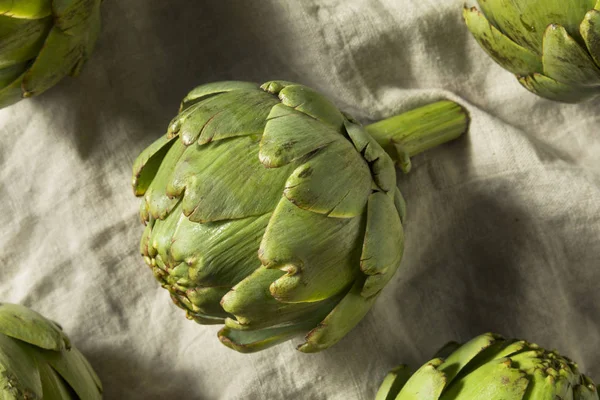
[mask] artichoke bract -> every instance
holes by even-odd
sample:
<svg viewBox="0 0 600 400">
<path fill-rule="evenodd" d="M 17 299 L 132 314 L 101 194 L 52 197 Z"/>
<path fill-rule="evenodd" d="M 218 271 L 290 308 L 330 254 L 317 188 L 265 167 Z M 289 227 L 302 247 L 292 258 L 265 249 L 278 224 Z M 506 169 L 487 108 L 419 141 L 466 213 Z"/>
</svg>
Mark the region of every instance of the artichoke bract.
<svg viewBox="0 0 600 400">
<path fill-rule="evenodd" d="M 452 342 L 443 347 L 434 358 L 412 374 L 409 368 L 403 365 L 392 370 L 384 380 L 376 396 L 376 400 L 472 400 L 476 399 L 497 400 L 599 400 L 597 389 L 591 379 L 581 373 L 574 362 L 554 351 L 548 351 L 535 344 L 515 339 L 506 339 L 496 334 L 488 333 L 479 336 L 464 344 Z"/>
<path fill-rule="evenodd" d="M 66 400 L 76 399 L 91 400 L 102 398 L 102 385 L 94 370 L 82 354 L 72 345 L 60 326 L 37 313 L 21 305 L 0 303 L 0 398 L 4 400 L 39 399 Z"/>
<path fill-rule="evenodd" d="M 537 95 L 553 100 L 565 102 L 578 102 L 600 94 L 600 0 L 479 0 L 481 11 L 474 7 L 465 6 L 463 14 L 468 28 L 485 51 L 501 66 L 516 75 L 520 83 L 526 88 Z"/>
<path fill-rule="evenodd" d="M 133 167 L 134 194 L 142 196 L 141 217 L 146 226 L 141 242 L 141 253 L 163 287 L 169 291 L 174 302 L 186 311 L 188 317 L 202 324 L 225 324 L 218 336 L 225 345 L 241 352 L 257 351 L 308 332 L 300 351 L 315 352 L 335 344 L 362 319 L 400 264 L 404 238 L 402 222 L 406 207 L 396 182 L 394 162 L 384 149 L 388 150 L 406 171 L 410 168 L 410 156 L 463 134 L 467 127 L 467 115 L 455 102 L 443 101 L 369 126 L 367 130 L 335 107 L 327 98 L 305 86 L 278 80 L 262 84 L 234 81 L 207 84 L 192 90 L 182 102 L 180 113 L 172 120 L 167 133 L 141 153 Z"/>
<path fill-rule="evenodd" d="M 100 30 L 100 0 L 0 0 L 0 108 L 13 104 L 23 98 L 40 94 L 56 84 L 67 75 L 77 75 L 92 52 Z"/>
</svg>

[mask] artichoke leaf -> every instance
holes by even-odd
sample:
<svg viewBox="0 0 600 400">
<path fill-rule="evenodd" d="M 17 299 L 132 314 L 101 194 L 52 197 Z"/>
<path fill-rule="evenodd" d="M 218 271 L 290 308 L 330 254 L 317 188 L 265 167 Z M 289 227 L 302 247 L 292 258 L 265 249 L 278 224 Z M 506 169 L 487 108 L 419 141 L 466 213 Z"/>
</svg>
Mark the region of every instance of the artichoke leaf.
<svg viewBox="0 0 600 400">
<path fill-rule="evenodd" d="M 581 86 L 596 86 L 600 85 L 600 69 L 595 64 L 588 54 L 567 32 L 563 26 L 552 24 L 546 30 L 544 36 L 542 60 L 545 75 L 563 83 Z"/>
<path fill-rule="evenodd" d="M 172 268 L 181 261 L 188 261 L 186 260 L 174 260 L 171 254 L 167 252 L 172 245 L 171 240 L 173 230 L 178 229 L 185 220 L 185 216 L 181 212 L 181 205 L 179 202 L 164 220 L 152 219 L 152 227 L 148 234 L 147 245 L 143 247 L 147 252 L 148 256 L 154 259 L 154 263 L 164 270 L 163 265 L 158 265 L 159 257 L 161 263 L 166 267 Z"/>
<path fill-rule="evenodd" d="M 52 9 L 56 26 L 67 34 L 70 35 L 79 35 L 84 27 L 85 28 L 89 21 L 89 18 L 95 14 L 99 14 L 99 7 L 102 0 L 52 0 Z"/>
<path fill-rule="evenodd" d="M 280 167 L 316 151 L 335 141 L 342 135 L 319 121 L 302 113 L 282 104 L 278 104 L 272 108 L 267 118 L 266 126 L 260 144 L 259 159 L 267 168 L 275 168 Z"/>
<path fill-rule="evenodd" d="M 164 269 L 169 273 L 165 280 L 174 289 L 173 293 L 179 293 L 192 286 L 193 279 L 192 276 L 192 271 L 189 264 L 184 262 L 178 263 L 170 262 L 165 264 Z M 165 259 L 170 258 L 168 254 L 163 253 L 161 254 L 165 254 Z M 187 305 L 191 306 L 191 303 Z"/>
<path fill-rule="evenodd" d="M 278 95 L 280 91 L 284 89 L 285 87 L 293 85 L 297 85 L 297 83 L 292 82 L 288 81 L 278 80 L 273 80 L 275 81 L 270 81 L 266 82 L 260 86 L 261 89 L 265 91 L 274 95 Z"/>
<path fill-rule="evenodd" d="M 412 161 L 409 153 L 406 149 L 404 145 L 393 140 L 391 140 L 391 146 L 393 149 L 394 160 L 396 160 L 396 165 L 401 169 L 404 174 L 408 174 L 412 169 Z"/>
<path fill-rule="evenodd" d="M 136 159 L 133 165 L 133 177 L 132 184 L 135 196 L 140 196 L 144 195 L 150 184 L 155 177 L 164 158 L 176 139 L 167 137 L 167 135 L 163 135 L 144 150 Z"/>
<path fill-rule="evenodd" d="M 592 385 L 588 386 L 582 385 L 578 385 L 573 388 L 573 400 L 598 400 L 599 398 L 597 389 Z"/>
<path fill-rule="evenodd" d="M 436 368 L 442 363 L 442 359 L 433 359 L 416 371 L 407 381 L 396 398 L 398 400 L 438 400 L 447 383 L 447 379 L 445 375 Z"/>
<path fill-rule="evenodd" d="M 360 248 L 363 233 L 364 216 L 352 218 L 332 218 L 322 214 L 318 214 L 298 208 L 284 197 L 279 203 L 272 216 L 260 246 L 259 257 L 264 266 L 271 269 L 280 269 L 288 273 L 274 281 L 270 288 L 272 296 L 283 302 L 319 301 L 339 293 L 353 282 L 359 272 L 357 267 L 359 262 Z"/>
<path fill-rule="evenodd" d="M 407 382 L 411 375 L 411 371 L 409 367 L 405 365 L 400 365 L 389 372 L 382 383 L 376 395 L 375 400 L 395 400 L 398 394 Z"/>
<path fill-rule="evenodd" d="M 64 77 L 71 72 L 84 54 L 84 48 L 81 37 L 68 35 L 60 30 L 56 25 L 50 31 L 37 57 L 25 75 L 23 82 L 24 97 L 28 97 L 40 94 L 56 84 Z"/>
<path fill-rule="evenodd" d="M 515 356 L 517 354 L 522 352 L 527 349 L 531 345 L 526 342 L 522 340 L 513 342 L 505 339 L 505 341 L 497 344 L 502 345 L 496 350 L 490 351 L 489 357 L 484 361 L 491 361 L 492 359 L 496 359 Z M 490 348 L 495 346 L 493 344 Z"/>
<path fill-rule="evenodd" d="M 172 266 L 184 263 L 188 271 L 185 277 L 172 276 L 176 283 L 182 278 L 202 287 L 213 286 L 232 287 L 254 271 L 259 264 L 256 254 L 266 227 L 269 221 L 270 213 L 241 219 L 229 220 L 200 224 L 189 221 L 181 212 L 179 205 L 165 221 L 157 221 L 153 234 L 153 243 L 157 252 L 167 257 L 167 263 Z"/>
<path fill-rule="evenodd" d="M 10 85 L 22 75 L 25 71 L 28 65 L 27 61 L 22 63 L 16 64 L 4 68 L 0 68 L 0 88 L 4 88 L 9 85 Z M 19 88 L 20 90 L 20 83 Z"/>
<path fill-rule="evenodd" d="M 0 108 L 2 108 L 17 102 L 23 98 L 23 92 L 21 87 L 23 79 L 25 75 L 23 72 L 23 74 L 6 86 L 0 89 Z"/>
<path fill-rule="evenodd" d="M 497 335 L 488 333 L 476 337 L 459 347 L 459 349 L 446 358 L 443 363 L 439 366 L 439 370 L 447 377 L 447 382 L 451 382 L 469 363 L 487 349 L 494 345 L 501 337 Z"/>
<path fill-rule="evenodd" d="M 152 233 L 152 228 L 153 224 L 148 223 L 143 231 L 142 238 L 140 241 L 140 252 L 143 257 L 148 265 L 151 266 L 150 253 L 150 248 L 152 248 L 150 241 L 150 237 Z"/>
<path fill-rule="evenodd" d="M 499 359 L 486 364 L 478 368 L 474 371 L 466 375 L 454 384 L 450 384 L 438 400 L 471 400 L 476 398 L 480 398 L 488 400 L 523 400 L 529 384 L 529 380 L 526 373 L 518 369 L 511 367 L 511 361 L 507 359 Z"/>
<path fill-rule="evenodd" d="M 312 89 L 302 85 L 288 85 L 277 94 L 283 105 L 290 107 L 320 121 L 325 124 L 329 125 L 333 129 L 341 133 L 341 130 L 344 124 L 344 117 L 335 105 L 324 96 Z"/>
<path fill-rule="evenodd" d="M 580 27 L 580 32 L 584 40 L 588 50 L 598 67 L 600 67 L 600 12 L 597 8 L 589 11 L 585 16 Z"/>
<path fill-rule="evenodd" d="M 357 279 L 353 286 L 334 308 L 317 327 L 312 330 L 306 335 L 305 342 L 297 348 L 300 352 L 311 353 L 320 351 L 332 346 L 348 334 L 363 318 L 371 308 L 378 295 L 367 298 L 361 295 L 363 284 L 362 279 Z"/>
<path fill-rule="evenodd" d="M 40 373 L 37 367 L 34 354 L 34 350 L 31 346 L 0 333 L 0 398 L 10 400 L 21 400 L 26 398 L 43 399 L 42 385 Z"/>
<path fill-rule="evenodd" d="M 552 377 L 554 386 L 555 386 L 555 391 L 557 398 L 566 399 L 572 399 L 573 395 L 573 390 L 575 386 L 579 383 L 574 380 L 575 376 L 573 373 L 569 378 L 565 373 L 561 373 L 556 377 Z M 597 398 L 594 399 L 597 400 Z"/>
<path fill-rule="evenodd" d="M 46 18 L 33 20 L 12 18 L 5 15 L 0 15 L 0 68 L 3 68 L 28 61 L 34 59 L 42 47 L 45 39 L 52 26 L 52 21 L 50 17 Z"/>
<path fill-rule="evenodd" d="M 0 0 L 0 15 L 1 15 L 18 19 L 39 19 L 50 16 L 52 11 L 51 6 L 53 2 L 46 0 Z"/>
<path fill-rule="evenodd" d="M 193 306 L 193 312 L 202 314 L 205 316 L 211 316 L 219 319 L 219 323 L 223 324 L 225 318 L 231 317 L 230 313 L 225 312 L 220 304 L 220 302 L 223 297 L 230 289 L 230 287 L 195 287 L 186 291 L 186 296 L 187 298 Z"/>
<path fill-rule="evenodd" d="M 518 78 L 521 85 L 533 93 L 552 100 L 570 103 L 575 103 L 597 95 L 597 91 L 594 87 L 573 86 L 561 83 L 545 75 L 536 73 L 532 75 Z"/>
<path fill-rule="evenodd" d="M 569 360 L 569 365 L 574 374 L 580 374 L 580 379 L 581 377 L 580 383 L 590 388 L 597 388 L 591 378 L 585 375 L 581 375 L 576 363 L 573 362 Z"/>
<path fill-rule="evenodd" d="M 304 322 L 293 325 L 272 328 L 268 328 L 261 330 L 240 330 L 232 329 L 227 326 L 223 327 L 218 333 L 219 340 L 226 346 L 241 353 L 251 353 L 259 351 L 287 341 L 301 334 L 312 327 L 311 323 Z"/>
<path fill-rule="evenodd" d="M 564 0 L 487 0 L 478 2 L 485 14 L 495 26 L 500 31 L 508 37 L 536 54 L 541 54 L 544 31 L 549 23 L 561 24 L 572 35 L 578 34 L 579 25 L 583 16 L 589 10 L 593 8 L 596 0 L 570 0 L 567 6 Z"/>
<path fill-rule="evenodd" d="M 218 317 L 211 315 L 204 314 L 200 312 L 195 312 L 191 310 L 187 307 L 182 307 L 180 301 L 179 303 L 179 298 L 175 298 L 172 293 L 171 297 L 174 303 L 175 304 L 186 311 L 186 318 L 194 321 L 200 324 L 207 325 L 223 325 L 225 318 L 223 317 Z"/>
<path fill-rule="evenodd" d="M 556 378 L 560 375 L 570 380 L 571 387 L 577 383 L 577 377 L 566 363 L 561 357 L 554 353 L 546 351 L 533 344 L 528 344 L 527 350 L 521 352 L 511 356 L 510 359 L 519 369 L 528 372 L 530 376 L 537 370 L 543 370 L 544 374 L 540 378 L 539 384 L 543 385 L 543 380 L 547 374 L 552 377 L 552 386 Z M 555 359 L 550 365 L 547 361 L 553 358 Z M 532 379 L 536 379 L 535 375 Z"/>
<path fill-rule="evenodd" d="M 211 287 L 193 288 L 185 290 L 179 290 L 176 285 L 165 285 L 174 304 L 186 312 L 186 318 L 193 320 L 201 324 L 206 324 L 211 325 L 218 324 L 222 325 L 230 315 L 225 312 L 220 305 L 220 301 L 222 297 L 230 288 Z M 200 303 L 201 308 L 192 302 Z"/>
<path fill-rule="evenodd" d="M 180 135 L 183 123 L 199 108 L 199 104 L 197 103 L 191 105 L 178 113 L 170 122 L 167 131 L 167 136 L 169 139 Z M 190 129 L 190 132 L 196 132 L 189 134 L 184 138 L 182 136 L 183 143 L 188 146 L 196 141 L 200 133 L 195 131 L 197 130 Z"/>
<path fill-rule="evenodd" d="M 262 266 L 235 286 L 224 296 L 221 303 L 224 310 L 236 317 L 225 320 L 226 327 L 237 330 L 248 330 L 252 331 L 279 325 L 283 326 L 300 324 L 308 320 L 312 329 L 335 305 L 341 296 L 334 297 L 321 302 L 299 303 L 283 303 L 276 300 L 269 291 L 270 284 L 284 274 L 277 270 L 270 270 Z"/>
<path fill-rule="evenodd" d="M 370 194 L 368 202 L 366 230 L 363 243 L 360 264 L 361 271 L 368 276 L 361 295 L 369 297 L 380 291 L 392 277 L 400 264 L 404 246 L 404 234 L 400 219 L 391 195 L 380 192 Z"/>
<path fill-rule="evenodd" d="M 97 9 L 92 13 L 87 21 L 85 28 L 80 34 L 83 35 L 83 39 L 82 43 L 83 47 L 83 54 L 73 69 L 70 73 L 71 76 L 78 76 L 83 68 L 83 67 L 90 57 L 95 47 L 101 31 L 101 20 L 100 5 L 101 1 L 96 5 Z"/>
<path fill-rule="evenodd" d="M 553 376 L 549 375 L 541 369 L 535 369 L 532 374 L 529 375 L 529 387 L 528 400 L 541 400 L 563 398 L 562 396 L 558 397 L 556 382 L 556 380 Z"/>
<path fill-rule="evenodd" d="M 43 361 L 37 363 L 37 367 L 39 370 L 41 385 L 42 385 L 43 399 L 71 399 L 71 392 L 65 385 L 64 381 L 50 365 Z"/>
<path fill-rule="evenodd" d="M 214 114 L 206 123 L 203 128 L 198 143 L 203 144 L 215 140 L 220 140 L 238 136 L 257 135 L 261 135 L 266 125 L 266 119 L 272 107 L 278 103 L 274 97 L 263 91 L 257 90 L 255 91 L 235 91 L 229 92 L 200 103 L 199 111 L 202 111 L 205 105 L 212 102 L 219 105 L 221 111 Z"/>
<path fill-rule="evenodd" d="M 201 223 L 231 219 L 237 219 L 255 215 L 261 215 L 273 210 L 281 197 L 286 180 L 295 165 L 274 169 L 266 169 L 258 159 L 258 146 L 255 137 L 241 137 L 224 141 L 219 141 L 201 146 L 195 145 L 189 146 L 177 164 L 173 177 L 166 190 L 169 196 L 174 197 L 183 195 L 183 211 L 192 221 Z M 261 188 L 260 196 L 256 194 L 256 188 Z"/>
<path fill-rule="evenodd" d="M 5 335 L 44 349 L 59 351 L 69 346 L 68 340 L 60 328 L 56 325 L 36 312 L 21 305 L 4 303 L 0 303 L 0 333 Z"/>
<path fill-rule="evenodd" d="M 438 350 L 434 356 L 434 358 L 438 358 L 445 359 L 455 351 L 462 346 L 459 342 L 451 341 L 446 344 L 441 348 Z"/>
<path fill-rule="evenodd" d="M 520 45 L 505 35 L 492 24 L 488 20 L 479 10 L 473 7 L 465 7 L 463 10 L 463 16 L 468 27 L 481 47 L 499 64 L 507 70 L 517 75 L 528 75 L 537 72 L 542 72 L 542 64 L 539 56 L 534 52 Z"/>
<path fill-rule="evenodd" d="M 296 169 L 288 179 L 285 185 L 284 196 L 295 205 L 303 209 L 332 217 L 344 218 L 355 217 L 363 213 L 371 189 L 372 181 L 369 168 L 363 158 L 356 152 L 348 141 L 341 137 Z"/>
<path fill-rule="evenodd" d="M 379 188 L 386 192 L 390 191 L 396 187 L 396 174 L 393 161 L 376 140 L 364 130 L 362 126 L 350 122 L 346 122 L 345 129 L 349 136 L 356 150 L 362 154 L 365 160 L 369 163 L 369 167 L 371 171 L 372 178 Z"/>
<path fill-rule="evenodd" d="M 215 95 L 197 103 L 192 107 L 187 108 L 175 119 L 180 127 L 180 135 L 185 144 L 190 144 L 196 141 L 200 144 L 206 144 L 212 141 L 217 141 L 228 138 L 261 134 L 265 127 L 267 117 L 272 107 L 278 103 L 277 99 L 262 90 L 234 90 Z"/>
<path fill-rule="evenodd" d="M 541 365 L 541 361 L 540 356 L 543 356 L 543 351 L 540 350 L 532 349 L 530 345 L 525 351 L 517 353 L 510 357 L 511 361 L 516 361 L 521 369 L 532 370 Z M 493 358 L 497 360 L 502 358 L 496 356 Z"/>
<path fill-rule="evenodd" d="M 404 198 L 399 188 L 397 187 L 396 186 L 394 198 L 394 203 L 397 211 L 399 215 L 400 219 L 403 224 L 405 223 L 406 213 L 406 203 Z"/>
<path fill-rule="evenodd" d="M 237 90 L 251 91 L 259 87 L 256 83 L 241 81 L 220 81 L 216 82 L 213 82 L 198 86 L 188 93 L 181 103 L 180 112 L 195 104 L 215 95 L 226 92 Z"/>
<path fill-rule="evenodd" d="M 46 351 L 42 350 L 35 354 L 37 357 L 48 362 L 52 367 L 69 385 L 81 399 L 91 399 L 89 400 L 101 399 L 102 386 L 99 378 L 94 371 L 89 363 L 80 351 L 73 347 L 72 348 L 63 350 L 59 352 Z"/>
<path fill-rule="evenodd" d="M 173 175 L 178 162 L 184 153 L 186 148 L 181 141 L 175 141 L 170 147 L 159 166 L 158 170 L 149 185 L 144 194 L 144 198 L 149 214 L 155 219 L 164 219 L 167 215 L 173 209 L 180 199 L 167 194 L 167 186 L 171 181 Z M 159 152 L 154 154 L 157 161 L 161 154 Z M 150 165 L 151 169 L 156 165 Z"/>
</svg>

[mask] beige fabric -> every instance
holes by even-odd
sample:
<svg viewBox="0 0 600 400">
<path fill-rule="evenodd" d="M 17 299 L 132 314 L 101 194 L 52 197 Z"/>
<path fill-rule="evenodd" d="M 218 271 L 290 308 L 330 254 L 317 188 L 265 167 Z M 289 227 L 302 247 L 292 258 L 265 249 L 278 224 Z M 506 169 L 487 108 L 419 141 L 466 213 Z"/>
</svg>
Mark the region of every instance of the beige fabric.
<svg viewBox="0 0 600 400">
<path fill-rule="evenodd" d="M 462 24 L 460 1 L 404 0 L 247 1 L 128 0 L 103 2 L 104 31 L 93 58 L 78 79 L 68 79 L 42 96 L 0 111 L 0 300 L 27 304 L 60 323 L 91 361 L 104 382 L 106 399 L 371 399 L 387 370 L 402 362 L 417 366 L 426 361 L 441 344 L 452 339 L 463 340 L 488 330 L 528 339 L 559 350 L 577 360 L 582 368 L 600 381 L 600 166 L 599 100 L 574 106 L 552 103 L 530 94 L 485 55 Z M 253 355 L 238 354 L 221 345 L 216 338 L 218 327 L 196 325 L 171 303 L 137 253 L 142 228 L 137 217 L 138 203 L 130 187 L 130 168 L 137 154 L 164 131 L 186 92 L 200 83 L 230 79 L 261 81 L 279 79 L 297 81 L 319 89 L 366 123 L 445 96 L 467 105 L 474 119 L 469 136 L 414 159 L 414 171 L 398 180 L 408 204 L 406 253 L 400 270 L 364 321 L 334 348 L 313 356 L 294 351 L 299 339 Z"/>
</svg>

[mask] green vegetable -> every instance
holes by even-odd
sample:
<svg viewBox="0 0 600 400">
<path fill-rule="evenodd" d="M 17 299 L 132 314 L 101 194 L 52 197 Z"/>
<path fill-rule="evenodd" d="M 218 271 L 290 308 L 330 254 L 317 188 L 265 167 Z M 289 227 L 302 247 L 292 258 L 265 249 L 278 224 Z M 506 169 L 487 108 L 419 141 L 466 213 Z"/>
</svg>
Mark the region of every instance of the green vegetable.
<svg viewBox="0 0 600 400">
<path fill-rule="evenodd" d="M 218 337 L 224 344 L 240 352 L 254 352 L 290 339 L 300 333 L 309 332 L 299 351 L 316 352 L 335 344 L 361 320 L 398 267 L 402 256 L 404 236 L 401 222 L 404 215 L 404 201 L 397 187 L 394 163 L 384 150 L 388 150 L 406 171 L 410 168 L 409 157 L 426 149 L 457 137 L 466 130 L 468 119 L 463 109 L 451 101 L 442 101 L 370 126 L 366 129 L 340 111 L 326 98 L 310 88 L 289 82 L 273 81 L 260 86 L 246 82 L 217 82 L 197 87 L 183 100 L 180 113 L 173 119 L 166 134 L 141 153 L 133 167 L 133 185 L 135 194 L 142 197 L 141 217 L 146 226 L 141 242 L 141 252 L 158 280 L 189 318 L 203 324 L 225 324 Z"/>
<path fill-rule="evenodd" d="M 56 84 L 67 75 L 77 75 L 92 52 L 100 30 L 100 0 L 0 0 L 0 108 L 13 104 L 23 98 L 40 94 Z"/>
<path fill-rule="evenodd" d="M 56 400 L 68 400 L 72 399 L 93 400 L 102 398 L 102 387 L 99 379 L 83 355 L 72 345 L 60 326 L 37 313 L 21 305 L 0 303 L 0 399 L 5 400 L 39 399 Z"/>
<path fill-rule="evenodd" d="M 481 11 L 474 7 L 470 8 L 465 6 L 463 14 L 468 27 L 479 43 L 490 56 L 504 68 L 516 75 L 520 83 L 533 93 L 552 100 L 567 102 L 577 102 L 598 95 L 600 90 L 600 0 L 479 0 Z"/>
<path fill-rule="evenodd" d="M 505 339 L 498 335 L 488 333 L 479 336 L 462 345 L 452 342 L 439 351 L 435 358 L 424 365 L 413 374 L 406 366 L 401 366 L 391 371 L 385 379 L 376 396 L 376 400 L 478 400 L 599 400 L 597 388 L 589 378 L 580 373 L 576 364 L 554 351 L 547 351 L 534 344 L 514 339 Z"/>
</svg>

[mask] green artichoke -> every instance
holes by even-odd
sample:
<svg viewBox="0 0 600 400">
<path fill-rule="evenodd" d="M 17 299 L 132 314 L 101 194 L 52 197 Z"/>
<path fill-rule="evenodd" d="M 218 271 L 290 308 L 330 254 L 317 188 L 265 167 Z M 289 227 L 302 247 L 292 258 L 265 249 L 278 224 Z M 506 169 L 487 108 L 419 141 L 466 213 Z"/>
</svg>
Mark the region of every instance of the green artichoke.
<svg viewBox="0 0 600 400">
<path fill-rule="evenodd" d="M 391 371 L 384 380 L 376 396 L 376 400 L 507 400 L 599 400 L 597 389 L 589 378 L 580 373 L 576 364 L 554 351 L 547 351 L 534 344 L 521 340 L 507 339 L 495 334 L 488 333 L 479 336 L 462 345 L 452 342 L 439 351 L 435 358 L 423 366 L 412 375 L 407 366 L 401 366 Z"/>
<path fill-rule="evenodd" d="M 192 90 L 182 102 L 180 113 L 173 119 L 166 134 L 141 153 L 133 167 L 133 184 L 135 195 L 143 197 L 140 216 L 146 226 L 141 242 L 141 253 L 163 287 L 169 291 L 174 302 L 186 311 L 188 317 L 202 324 L 225 324 L 219 335 L 221 342 L 240 352 L 256 351 L 287 340 L 300 333 L 309 332 L 299 351 L 316 352 L 336 343 L 361 320 L 398 267 L 402 256 L 404 201 L 397 187 L 394 163 L 384 150 L 390 151 L 406 170 L 410 169 L 409 157 L 425 149 L 457 137 L 466 130 L 468 119 L 461 107 L 450 101 L 444 101 L 369 126 L 366 130 L 354 120 L 341 112 L 325 97 L 308 87 L 284 81 L 272 81 L 259 86 L 253 83 L 233 81 L 207 84 Z"/>
<path fill-rule="evenodd" d="M 567 102 L 577 102 L 600 94 L 600 0 L 479 0 L 482 13 L 477 8 L 464 6 L 464 16 L 467 26 L 484 50 L 501 66 L 516 75 L 520 83 L 533 93 L 552 100 Z"/>
<path fill-rule="evenodd" d="M 100 380 L 84 356 L 72 345 L 60 326 L 37 313 L 23 306 L 12 304 L 0 303 L 0 399 L 5 400 L 39 399 L 56 400 L 78 399 L 89 400 L 102 399 L 102 388 Z"/>
<path fill-rule="evenodd" d="M 91 54 L 100 30 L 100 0 L 0 0 L 0 108 L 10 105 L 25 97 L 30 97 L 42 93 L 60 81 L 65 75 L 77 75 Z"/>
</svg>

